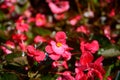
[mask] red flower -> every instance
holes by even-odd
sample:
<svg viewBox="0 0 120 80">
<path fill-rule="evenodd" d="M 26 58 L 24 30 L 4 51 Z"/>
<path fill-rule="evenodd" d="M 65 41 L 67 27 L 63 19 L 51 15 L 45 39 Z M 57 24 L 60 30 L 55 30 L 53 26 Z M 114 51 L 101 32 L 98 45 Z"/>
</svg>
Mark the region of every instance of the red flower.
<svg viewBox="0 0 120 80">
<path fill-rule="evenodd" d="M 9 48 L 14 49 L 15 47 L 15 46 L 14 42 L 10 41 L 8 41 L 4 44 Z"/>
<path fill-rule="evenodd" d="M 48 4 L 51 10 L 54 14 L 58 14 L 62 13 L 66 11 L 70 8 L 69 3 L 68 1 L 60 1 L 58 0 L 58 3 L 56 0 L 56 3 L 51 2 L 53 1 L 48 1 Z"/>
<path fill-rule="evenodd" d="M 30 10 L 26 9 L 28 10 L 24 11 L 24 16 L 27 16 L 25 17 L 30 18 L 32 14 Z"/>
<path fill-rule="evenodd" d="M 27 36 L 23 34 L 14 34 L 13 33 L 12 38 L 15 42 L 21 42 L 27 39 Z"/>
<path fill-rule="evenodd" d="M 32 56 L 31 57 L 39 55 L 39 54 L 36 53 L 36 50 L 34 46 L 31 45 L 27 46 L 27 48 L 28 56 Z"/>
<path fill-rule="evenodd" d="M 57 32 L 55 36 L 56 42 L 59 42 L 64 44 L 65 42 L 66 44 L 66 36 L 65 32 L 61 31 L 59 32 Z"/>
<path fill-rule="evenodd" d="M 3 51 L 5 54 L 11 54 L 12 52 L 12 51 L 3 46 L 0 46 L 0 47 Z"/>
<path fill-rule="evenodd" d="M 58 60 L 61 56 L 67 60 L 69 60 L 71 58 L 71 54 L 72 53 L 68 52 L 69 48 L 66 44 L 58 43 L 54 42 L 56 41 L 51 41 L 49 46 L 48 44 L 45 49 L 46 51 L 47 52 L 48 52 L 50 57 L 54 60 Z M 65 57 L 65 55 L 66 55 L 66 56 Z"/>
<path fill-rule="evenodd" d="M 35 53 L 39 55 L 34 56 L 34 60 L 38 62 L 43 61 L 45 59 L 45 55 L 44 52 L 38 50 L 37 49 Z"/>
<path fill-rule="evenodd" d="M 99 47 L 99 45 L 98 41 L 95 40 L 90 43 L 88 43 L 84 41 L 83 41 L 79 44 L 81 45 L 80 48 L 83 54 L 87 52 L 88 53 L 96 53 L 94 52 L 98 51 Z"/>
<path fill-rule="evenodd" d="M 109 25 L 105 26 L 104 27 L 104 34 L 110 41 L 111 37 L 111 30 Z"/>
<path fill-rule="evenodd" d="M 39 26 L 44 26 L 46 23 L 46 19 L 45 15 L 41 14 L 37 14 L 35 18 L 35 22 L 36 26 L 41 27 Z"/>
<path fill-rule="evenodd" d="M 78 15 L 69 20 L 69 23 L 73 26 L 75 26 L 77 23 L 81 18 L 81 17 L 82 16 Z"/>
<path fill-rule="evenodd" d="M 82 62 L 76 64 L 81 64 L 81 65 L 77 65 L 77 68 L 75 70 L 76 74 L 75 79 L 78 80 L 94 80 L 95 78 L 96 77 L 100 79 L 101 80 L 103 80 L 103 77 L 105 73 L 105 69 L 104 71 L 102 64 L 103 58 L 102 56 L 100 57 L 93 63 L 92 62 L 86 65 L 82 65 L 81 63 Z M 86 58 L 86 57 L 85 56 L 85 58 Z"/>
<path fill-rule="evenodd" d="M 25 22 L 22 16 L 20 17 L 19 18 L 16 23 L 16 29 L 21 32 L 25 32 L 28 31 L 29 27 L 30 26 L 26 23 Z"/>
<path fill-rule="evenodd" d="M 44 37 L 40 36 L 36 36 L 34 39 L 35 44 L 36 43 L 41 43 L 39 42 L 43 43 L 41 42 L 46 42 L 46 39 Z"/>
<path fill-rule="evenodd" d="M 30 46 L 27 46 L 28 56 L 33 57 L 34 60 L 38 62 L 43 61 L 45 59 L 45 55 L 44 52 L 40 51 L 41 50 L 36 50 L 32 45 L 28 45 Z"/>
<path fill-rule="evenodd" d="M 59 14 L 55 14 L 54 16 L 56 20 L 62 20 L 66 18 L 65 14 L 63 13 Z"/>
<path fill-rule="evenodd" d="M 112 9 L 109 14 L 110 17 L 114 17 L 115 15 L 115 9 Z"/>
<path fill-rule="evenodd" d="M 19 45 L 20 49 L 25 52 L 26 52 L 26 46 L 24 42 L 20 42 Z"/>
<path fill-rule="evenodd" d="M 68 69 L 68 66 L 66 61 L 54 61 L 52 64 L 53 68 L 56 67 L 62 66 L 66 69 Z"/>
<path fill-rule="evenodd" d="M 55 80 L 75 80 L 75 79 L 72 75 L 71 77 L 71 72 L 67 71 L 66 71 L 62 73 L 60 73 L 58 74 L 62 75 Z"/>
<path fill-rule="evenodd" d="M 7 40 L 9 41 L 5 41 L 7 42 L 3 45 L 5 46 L 0 46 L 0 50 L 1 48 L 5 54 L 11 54 L 13 49 L 15 48 L 15 46 L 14 42 Z"/>
<path fill-rule="evenodd" d="M 90 53 L 85 53 L 81 55 L 80 60 L 81 65 L 86 65 L 92 62 L 94 58 L 92 54 Z"/>
<path fill-rule="evenodd" d="M 90 34 L 90 32 L 88 28 L 86 26 L 82 25 L 83 26 L 79 26 L 76 30 L 77 32 L 81 32 L 85 34 Z"/>
<path fill-rule="evenodd" d="M 55 36 L 56 42 L 52 40 L 51 42 L 50 40 L 50 44 L 46 46 L 46 49 L 45 47 L 46 53 L 47 51 L 49 55 L 53 60 L 57 60 L 62 56 L 64 59 L 69 60 L 71 57 L 71 53 L 68 51 L 72 49 L 69 47 L 68 46 L 66 43 L 66 34 L 63 32 L 57 32 Z"/>
</svg>

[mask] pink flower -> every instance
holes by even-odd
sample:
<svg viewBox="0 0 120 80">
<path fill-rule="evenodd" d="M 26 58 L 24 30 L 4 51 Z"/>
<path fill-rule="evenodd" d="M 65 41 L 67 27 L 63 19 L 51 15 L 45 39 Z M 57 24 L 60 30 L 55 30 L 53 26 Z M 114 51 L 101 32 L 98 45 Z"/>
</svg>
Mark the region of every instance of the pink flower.
<svg viewBox="0 0 120 80">
<path fill-rule="evenodd" d="M 25 52 L 26 52 L 26 46 L 24 42 L 20 42 L 19 45 L 20 49 Z"/>
<path fill-rule="evenodd" d="M 104 27 L 104 34 L 110 41 L 111 37 L 111 30 L 109 25 L 105 26 Z"/>
<path fill-rule="evenodd" d="M 32 56 L 36 55 L 35 51 L 36 51 L 35 47 L 31 45 L 27 46 L 28 57 L 29 56 L 34 57 Z"/>
<path fill-rule="evenodd" d="M 28 56 L 33 57 L 34 60 L 38 62 L 43 61 L 45 59 L 45 55 L 44 52 L 40 51 L 41 50 L 37 50 L 31 45 L 27 46 L 27 48 Z"/>
<path fill-rule="evenodd" d="M 76 73 L 75 80 L 94 80 L 95 78 L 96 77 L 100 79 L 101 80 L 103 80 L 103 76 L 105 75 L 105 70 L 104 70 L 102 65 L 103 57 L 102 56 L 100 57 L 93 63 L 92 62 L 86 65 L 83 65 L 80 63 L 82 62 L 76 64 L 80 64 L 81 64 L 81 65 L 78 65 L 76 69 L 75 70 Z M 86 58 L 86 57 L 85 56 L 85 58 Z"/>
<path fill-rule="evenodd" d="M 94 58 L 92 54 L 88 53 L 85 53 L 81 55 L 80 60 L 81 65 L 86 65 L 92 62 Z"/>
<path fill-rule="evenodd" d="M 56 20 L 62 20 L 66 18 L 65 14 L 61 13 L 62 14 L 55 14 L 54 16 Z"/>
<path fill-rule="evenodd" d="M 115 9 L 112 9 L 109 14 L 110 17 L 114 17 L 115 15 Z"/>
<path fill-rule="evenodd" d="M 74 80 L 76 79 L 72 76 L 70 71 L 66 71 L 62 73 L 60 73 L 58 74 L 62 75 L 55 80 Z"/>
<path fill-rule="evenodd" d="M 90 32 L 88 28 L 86 26 L 82 25 L 83 26 L 79 26 L 76 30 L 77 32 L 81 32 L 85 34 L 90 34 Z"/>
<path fill-rule="evenodd" d="M 46 51 L 47 52 L 48 52 L 50 57 L 54 60 L 58 60 L 62 55 L 64 57 L 62 58 L 66 58 L 64 59 L 69 60 L 71 58 L 71 54 L 66 50 L 69 50 L 69 48 L 66 44 L 58 43 L 54 42 L 56 41 L 51 41 L 49 46 L 48 44 L 45 49 Z M 66 56 L 65 57 L 65 55 L 66 55 Z"/>
<path fill-rule="evenodd" d="M 36 56 L 34 56 L 34 60 L 38 62 L 43 61 L 45 58 L 45 56 L 44 52 L 37 50 L 36 49 L 36 54 L 40 54 Z"/>
<path fill-rule="evenodd" d="M 15 46 L 14 42 L 10 41 L 8 41 L 4 44 L 9 48 L 14 49 L 15 47 Z"/>
<path fill-rule="evenodd" d="M 99 44 L 98 41 L 94 40 L 90 43 L 88 43 L 84 41 L 83 41 L 79 44 L 81 45 L 80 48 L 83 54 L 87 52 L 88 53 L 92 53 L 92 54 L 96 52 L 96 50 L 97 52 L 99 48 Z"/>
<path fill-rule="evenodd" d="M 30 18 L 32 13 L 31 12 L 30 10 L 26 10 L 25 12 L 24 10 L 24 15 L 28 18 Z"/>
<path fill-rule="evenodd" d="M 7 40 L 9 41 L 5 41 L 7 42 L 3 45 L 5 46 L 0 46 L 0 50 L 1 48 L 5 54 L 11 54 L 13 49 L 15 48 L 15 46 L 14 42 Z"/>
<path fill-rule="evenodd" d="M 56 67 L 62 66 L 66 69 L 68 69 L 68 66 L 66 61 L 54 61 L 52 64 L 53 68 Z"/>
<path fill-rule="evenodd" d="M 116 57 L 119 59 L 117 60 L 120 60 L 120 56 Z"/>
<path fill-rule="evenodd" d="M 22 16 L 20 17 L 19 18 L 16 23 L 16 29 L 21 32 L 27 32 L 29 29 L 29 25 L 26 23 L 25 22 Z"/>
<path fill-rule="evenodd" d="M 27 39 L 27 36 L 23 34 L 14 34 L 13 33 L 12 38 L 15 42 L 19 42 L 23 41 Z"/>
<path fill-rule="evenodd" d="M 41 27 L 39 26 L 44 26 L 46 23 L 46 19 L 45 15 L 41 14 L 37 14 L 35 18 L 35 22 L 36 26 Z"/>
<path fill-rule="evenodd" d="M 67 1 L 57 1 L 59 2 L 54 3 L 51 1 L 49 1 L 48 4 L 51 10 L 54 14 L 58 14 L 62 13 L 66 11 L 68 11 L 69 7 L 70 9 L 69 2 Z"/>
<path fill-rule="evenodd" d="M 75 16 L 71 19 L 69 20 L 69 24 L 72 24 L 70 25 L 75 26 L 77 23 L 81 18 L 81 17 L 82 16 L 79 15 Z"/>
<path fill-rule="evenodd" d="M 46 39 L 43 37 L 38 35 L 38 36 L 35 37 L 34 40 L 35 43 L 41 43 L 39 42 L 43 43 L 41 42 L 46 42 Z"/>
<path fill-rule="evenodd" d="M 55 37 L 56 41 L 62 43 L 66 43 L 66 36 L 65 32 L 61 31 L 60 31 L 56 33 Z"/>
<path fill-rule="evenodd" d="M 5 54 L 11 54 L 12 52 L 12 51 L 3 46 L 0 46 L 0 47 L 3 51 Z"/>
<path fill-rule="evenodd" d="M 46 46 L 45 51 L 46 49 L 46 51 L 53 60 L 57 60 L 61 57 L 67 60 L 69 60 L 71 57 L 71 53 L 68 51 L 72 49 L 69 47 L 68 46 L 66 43 L 66 34 L 63 32 L 57 32 L 55 36 L 56 42 L 52 40 L 51 42 L 50 40 L 50 44 Z"/>
</svg>

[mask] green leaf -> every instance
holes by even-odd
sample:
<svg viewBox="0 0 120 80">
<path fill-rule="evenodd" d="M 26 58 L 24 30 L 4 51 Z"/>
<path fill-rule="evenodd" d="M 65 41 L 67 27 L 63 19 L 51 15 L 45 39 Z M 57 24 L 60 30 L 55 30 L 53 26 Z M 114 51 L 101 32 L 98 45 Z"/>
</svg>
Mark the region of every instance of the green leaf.
<svg viewBox="0 0 120 80">
<path fill-rule="evenodd" d="M 104 80 L 106 80 L 107 77 L 110 76 L 111 70 L 113 69 L 114 65 L 113 63 L 112 65 L 110 65 L 106 73 Z"/>
<path fill-rule="evenodd" d="M 42 75 L 41 80 L 49 80 L 47 79 L 52 80 L 57 80 L 55 79 L 59 76 L 58 75 L 54 75 L 48 74 L 43 76 Z"/>
<path fill-rule="evenodd" d="M 15 11 L 19 14 L 23 13 L 29 6 L 29 3 L 26 3 L 22 6 L 16 5 L 15 7 Z"/>
<path fill-rule="evenodd" d="M 0 80 L 20 80 L 16 74 L 10 73 L 5 73 L 1 75 L 0 76 Z"/>
<path fill-rule="evenodd" d="M 108 49 L 101 49 L 98 51 L 98 55 L 99 54 L 105 57 L 115 57 L 120 55 L 120 51 L 118 49 L 114 48 L 110 48 Z"/>
<path fill-rule="evenodd" d="M 110 40 L 104 36 L 103 35 L 99 35 L 93 34 L 95 35 L 91 35 L 93 36 L 92 39 L 93 40 L 97 40 L 102 48 L 107 48 L 111 46 Z"/>
<path fill-rule="evenodd" d="M 7 55 L 6 54 L 5 59 L 8 61 L 13 61 L 14 58 L 21 57 L 22 54 L 20 53 L 12 53 Z"/>
<path fill-rule="evenodd" d="M 3 42 L 7 40 L 8 38 L 8 37 L 3 30 L 0 30 L 0 42 Z M 0 27 L 0 29 L 1 29 L 1 28 Z"/>
<path fill-rule="evenodd" d="M 98 0 L 94 0 L 92 1 L 96 4 L 98 4 Z"/>
<path fill-rule="evenodd" d="M 4 13 L 0 10 L 0 20 L 1 22 L 4 18 L 5 20 L 5 16 Z"/>
<path fill-rule="evenodd" d="M 44 36 L 46 36 L 52 33 L 51 32 L 51 31 L 47 29 L 43 28 L 39 28 L 35 27 L 37 28 L 33 28 L 34 33 Z"/>
</svg>

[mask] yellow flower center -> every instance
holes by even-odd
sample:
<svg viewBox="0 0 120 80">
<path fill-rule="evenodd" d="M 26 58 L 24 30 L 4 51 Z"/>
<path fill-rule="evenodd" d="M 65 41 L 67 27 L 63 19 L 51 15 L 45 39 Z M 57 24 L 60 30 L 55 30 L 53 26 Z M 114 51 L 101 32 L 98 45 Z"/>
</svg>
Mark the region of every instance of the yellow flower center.
<svg viewBox="0 0 120 80">
<path fill-rule="evenodd" d="M 63 44 L 59 42 L 55 45 L 57 45 L 57 47 L 63 46 L 61 45 Z"/>
<path fill-rule="evenodd" d="M 38 22 L 41 22 L 43 20 L 40 18 L 39 17 Z"/>
<path fill-rule="evenodd" d="M 24 23 L 26 21 L 23 20 L 20 22 Z"/>
</svg>

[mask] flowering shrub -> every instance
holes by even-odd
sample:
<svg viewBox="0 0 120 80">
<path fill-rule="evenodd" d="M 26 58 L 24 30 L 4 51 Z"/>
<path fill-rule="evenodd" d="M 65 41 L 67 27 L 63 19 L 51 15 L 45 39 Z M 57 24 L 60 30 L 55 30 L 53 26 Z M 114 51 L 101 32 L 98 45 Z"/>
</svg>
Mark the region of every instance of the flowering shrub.
<svg viewBox="0 0 120 80">
<path fill-rule="evenodd" d="M 119 0 L 1 0 L 0 3 L 0 80 L 115 80 L 120 80 L 120 11 Z"/>
</svg>

